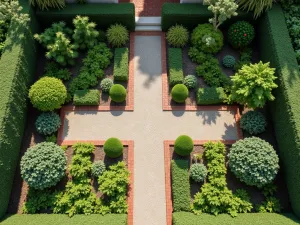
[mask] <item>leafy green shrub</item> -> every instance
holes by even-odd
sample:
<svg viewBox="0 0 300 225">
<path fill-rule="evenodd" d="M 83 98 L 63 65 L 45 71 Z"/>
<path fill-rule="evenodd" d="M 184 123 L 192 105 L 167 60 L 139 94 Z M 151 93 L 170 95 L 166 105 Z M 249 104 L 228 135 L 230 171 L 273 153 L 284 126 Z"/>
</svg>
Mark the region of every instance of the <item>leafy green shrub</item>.
<svg viewBox="0 0 300 225">
<path fill-rule="evenodd" d="M 171 163 L 172 188 L 173 211 L 175 212 L 182 211 L 190 211 L 190 189 L 189 176 L 188 172 L 189 162 L 186 160 L 172 160 Z"/>
<path fill-rule="evenodd" d="M 41 111 L 52 111 L 52 110 L 61 108 L 61 105 L 64 104 L 65 100 L 66 100 L 67 94 L 66 88 L 62 82 L 62 81 L 56 78 L 48 77 L 43 77 L 34 83 L 31 87 L 29 91 L 29 96 L 30 100 L 34 107 Z"/>
<path fill-rule="evenodd" d="M 129 36 L 128 31 L 125 26 L 124 26 L 120 24 L 116 24 L 110 26 L 107 31 L 107 39 L 110 44 L 114 47 L 121 47 L 125 45 L 129 39 Z"/>
<path fill-rule="evenodd" d="M 213 26 L 210 24 L 199 24 L 193 31 L 191 35 L 191 42 L 193 46 L 206 53 L 216 53 L 220 51 L 223 46 L 223 35 L 221 31 L 219 30 L 215 30 Z"/>
<path fill-rule="evenodd" d="M 207 169 L 205 165 L 204 164 L 196 163 L 192 165 L 190 169 L 190 177 L 196 182 L 203 182 L 205 179 L 207 175 Z"/>
<path fill-rule="evenodd" d="M 9 21 L 4 20 L 0 20 L 0 57 L 1 55 L 5 45 L 5 41 L 6 39 L 7 33 L 9 26 L 10 22 L 9 24 Z"/>
<path fill-rule="evenodd" d="M 108 138 L 104 144 L 104 151 L 107 156 L 112 158 L 116 158 L 122 155 L 123 153 L 123 145 L 121 141 L 119 139 L 115 138 Z"/>
<path fill-rule="evenodd" d="M 244 130 L 246 130 L 249 134 L 254 135 L 264 132 L 267 124 L 266 120 L 263 114 L 257 111 L 248 111 L 246 114 L 242 115 L 240 122 L 240 127 Z"/>
<path fill-rule="evenodd" d="M 203 105 L 218 104 L 222 103 L 227 99 L 227 95 L 225 93 L 223 88 L 221 87 L 206 87 L 204 88 L 199 88 L 197 91 L 196 100 L 198 105 Z"/>
<path fill-rule="evenodd" d="M 273 181 L 279 169 L 279 159 L 273 147 L 267 142 L 259 138 L 255 137 L 251 137 L 240 140 L 233 144 L 230 150 L 229 157 L 229 164 L 231 171 L 235 174 L 237 178 L 249 185 L 253 186 L 262 187 L 267 184 Z"/>
<path fill-rule="evenodd" d="M 124 86 L 120 84 L 115 84 L 110 88 L 109 92 L 109 95 L 112 101 L 119 103 L 120 103 L 126 100 L 127 92 Z"/>
<path fill-rule="evenodd" d="M 98 39 L 99 42 L 106 42 L 107 40 L 106 34 L 105 31 L 101 30 L 97 31 L 99 32 Z"/>
<path fill-rule="evenodd" d="M 183 26 L 181 25 L 176 25 L 174 26 L 173 26 L 168 30 L 166 38 L 169 44 L 174 47 L 178 48 L 183 47 L 187 44 L 189 36 L 188 30 Z"/>
<path fill-rule="evenodd" d="M 129 65 L 128 60 L 129 56 L 128 48 L 117 48 L 115 49 L 114 64 L 114 80 L 117 81 L 128 81 L 129 69 Z"/>
<path fill-rule="evenodd" d="M 179 48 L 168 48 L 168 56 L 169 74 L 169 83 L 172 87 L 173 86 L 177 84 L 181 84 L 183 81 L 184 77 L 183 73 L 182 56 L 182 50 Z"/>
<path fill-rule="evenodd" d="M 243 48 L 247 46 L 251 43 L 255 36 L 255 31 L 253 26 L 249 23 L 245 21 L 238 21 L 229 27 L 228 34 L 228 40 L 231 45 L 235 48 Z"/>
<path fill-rule="evenodd" d="M 270 63 L 265 63 L 265 64 L 260 61 L 259 63 L 249 65 L 245 65 L 232 77 L 233 85 L 231 89 L 231 99 L 241 104 L 247 105 L 247 107 L 252 108 L 263 107 L 267 100 L 273 101 L 275 98 L 272 94 L 272 89 L 277 88 L 277 84 L 273 81 L 276 79 L 275 73 L 275 69 L 269 67 Z"/>
<path fill-rule="evenodd" d="M 52 77 L 63 80 L 67 81 L 68 80 L 71 78 L 71 73 L 67 68 L 63 69 L 59 68 L 59 64 L 58 66 L 57 63 L 53 62 L 50 62 L 46 64 L 45 71 L 43 76 Z"/>
<path fill-rule="evenodd" d="M 174 150 L 177 154 L 181 156 L 185 156 L 190 155 L 190 154 L 193 150 L 194 149 L 194 145 L 193 141 L 189 136 L 185 135 L 180 135 L 175 141 L 174 146 Z"/>
<path fill-rule="evenodd" d="M 240 53 L 240 59 L 236 62 L 234 66 L 234 70 L 238 71 L 239 70 L 245 65 L 248 65 L 252 63 L 252 49 L 250 48 L 245 48 L 247 49 L 243 49 Z"/>
<path fill-rule="evenodd" d="M 256 211 L 262 213 L 268 213 L 266 212 L 273 213 L 280 213 L 281 211 L 281 207 L 279 199 L 278 199 L 274 197 L 267 197 L 265 201 L 264 201 L 260 204 L 256 206 Z"/>
<path fill-rule="evenodd" d="M 30 187 L 37 189 L 44 189 L 56 185 L 61 179 L 65 175 L 66 167 L 66 157 L 63 150 L 57 145 L 53 143 L 46 142 L 42 142 L 32 147 L 27 150 L 22 158 L 20 163 L 21 169 L 21 175 L 23 179 L 27 182 Z"/>
<path fill-rule="evenodd" d="M 74 95 L 74 105 L 78 106 L 85 105 L 99 105 L 100 101 L 100 94 L 99 90 L 95 90 L 97 89 L 93 90 L 77 90 Z"/>
<path fill-rule="evenodd" d="M 189 91 L 187 87 L 183 84 L 177 84 L 172 88 L 171 92 L 172 100 L 178 103 L 184 103 L 187 98 L 189 95 Z"/>
<path fill-rule="evenodd" d="M 112 80 L 108 78 L 104 78 L 101 82 L 100 85 L 102 92 L 109 92 L 110 89 L 114 84 Z"/>
<path fill-rule="evenodd" d="M 224 67 L 229 68 L 234 68 L 235 63 L 235 59 L 234 57 L 230 55 L 226 55 L 225 57 L 224 55 L 222 62 L 224 66 Z"/>
<path fill-rule="evenodd" d="M 205 53 L 201 51 L 196 47 L 190 47 L 189 50 L 188 54 L 191 60 L 196 63 L 201 64 L 208 60 L 209 60 L 214 57 L 211 54 L 207 53 Z"/>
<path fill-rule="evenodd" d="M 185 77 L 183 83 L 188 89 L 192 89 L 196 87 L 198 82 L 198 81 L 195 75 L 188 75 L 186 76 Z"/>
<path fill-rule="evenodd" d="M 46 0 L 48 1 L 40 0 L 29 0 L 30 4 L 34 6 L 37 6 L 39 9 L 44 10 L 49 10 L 51 8 L 60 9 L 65 7 L 65 1 L 63 0 Z"/>
<path fill-rule="evenodd" d="M 45 135 L 50 135 L 57 131 L 61 125 L 61 121 L 59 115 L 54 112 L 48 112 L 40 114 L 35 123 L 36 128 L 38 132 L 39 133 Z"/>
<path fill-rule="evenodd" d="M 94 162 L 92 166 L 92 170 L 91 172 L 93 177 L 97 178 L 103 174 L 106 170 L 106 167 L 103 161 L 101 160 Z"/>
<path fill-rule="evenodd" d="M 46 142 L 57 143 L 57 138 L 55 134 L 50 135 L 52 136 L 47 136 L 45 140 Z"/>
</svg>

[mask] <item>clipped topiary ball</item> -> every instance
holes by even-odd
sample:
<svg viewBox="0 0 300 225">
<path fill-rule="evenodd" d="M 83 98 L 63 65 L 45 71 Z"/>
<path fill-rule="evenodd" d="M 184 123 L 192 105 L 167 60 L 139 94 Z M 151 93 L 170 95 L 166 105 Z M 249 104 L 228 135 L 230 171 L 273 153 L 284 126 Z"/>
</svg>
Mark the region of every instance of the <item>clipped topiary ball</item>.
<svg viewBox="0 0 300 225">
<path fill-rule="evenodd" d="M 188 89 L 192 89 L 196 87 L 198 82 L 197 77 L 194 75 L 187 75 L 184 79 L 183 83 Z"/>
<path fill-rule="evenodd" d="M 64 85 L 61 80 L 51 77 L 43 77 L 36 82 L 32 85 L 29 91 L 29 97 L 34 107 L 41 111 L 52 111 L 52 110 L 61 108 L 62 104 L 65 102 L 67 95 L 66 87 Z"/>
<path fill-rule="evenodd" d="M 108 42 L 114 47 L 120 47 L 124 46 L 129 39 L 129 35 L 128 31 L 125 26 L 124 26 L 120 24 L 114 24 L 116 25 L 111 25 L 108 29 L 106 34 Z"/>
<path fill-rule="evenodd" d="M 105 142 L 104 147 L 104 151 L 107 156 L 112 158 L 116 158 L 122 155 L 123 151 L 123 145 L 119 139 L 115 138 L 110 138 Z"/>
<path fill-rule="evenodd" d="M 21 175 L 23 179 L 27 182 L 29 186 L 35 189 L 44 189 L 49 187 L 54 186 L 60 181 L 65 174 L 66 169 L 67 165 L 67 160 L 64 152 L 61 147 L 53 143 L 49 142 L 42 142 L 28 149 L 27 150 L 21 160 L 20 167 L 21 165 Z"/>
<path fill-rule="evenodd" d="M 91 172 L 93 177 L 97 178 L 103 174 L 104 172 L 105 170 L 106 172 L 106 167 L 103 161 L 101 160 L 94 162 L 92 166 L 92 170 Z"/>
<path fill-rule="evenodd" d="M 224 66 L 224 67 L 229 68 L 234 68 L 235 63 L 236 61 L 234 57 L 230 55 L 226 55 L 225 57 L 224 55 L 222 62 Z"/>
<path fill-rule="evenodd" d="M 247 132 L 252 135 L 256 135 L 261 133 L 264 132 L 267 124 L 267 122 L 263 114 L 257 111 L 248 111 L 246 114 L 242 115 L 240 122 L 240 127 Z"/>
<path fill-rule="evenodd" d="M 119 84 L 115 84 L 110 88 L 109 93 L 110 98 L 111 96 L 112 101 L 119 103 L 123 102 L 124 101 L 125 101 L 127 94 L 125 87 Z"/>
<path fill-rule="evenodd" d="M 111 79 L 107 78 L 106 78 L 102 80 L 100 84 L 100 86 L 103 92 L 109 92 L 110 89 L 113 85 L 113 81 Z"/>
<path fill-rule="evenodd" d="M 172 88 L 171 92 L 171 95 L 173 100 L 178 103 L 184 103 L 187 98 L 189 94 L 188 88 L 183 84 L 177 84 Z"/>
<path fill-rule="evenodd" d="M 36 128 L 38 132 L 39 133 L 45 135 L 50 135 L 58 130 L 61 124 L 61 121 L 59 115 L 53 112 L 45 112 L 47 113 L 42 113 L 37 119 L 35 123 Z"/>
<path fill-rule="evenodd" d="M 185 135 L 180 135 L 176 140 L 174 146 L 174 150 L 178 155 L 182 156 L 186 156 L 190 154 L 193 150 L 194 149 L 194 145 L 193 141 L 189 136 Z"/>
<path fill-rule="evenodd" d="M 198 182 L 202 182 L 204 181 L 206 177 L 208 172 L 207 173 L 207 169 L 205 165 L 204 164 L 196 163 L 197 164 L 193 164 L 190 169 L 190 176 L 194 181 L 200 183 Z"/>
<path fill-rule="evenodd" d="M 245 21 L 238 21 L 229 27 L 228 34 L 228 40 L 231 45 L 235 48 L 243 48 L 247 46 L 251 43 L 255 36 L 255 31 L 253 26 L 249 23 Z"/>
<path fill-rule="evenodd" d="M 277 173 L 279 169 L 279 159 L 273 147 L 267 142 L 257 137 L 251 137 L 240 140 L 233 144 L 228 155 L 229 159 L 229 165 L 231 170 L 235 175 L 239 179 L 247 184 L 247 185 L 259 187 L 260 188 L 270 183 L 274 180 Z"/>
<path fill-rule="evenodd" d="M 181 25 L 176 25 L 174 26 L 173 26 L 168 30 L 166 38 L 168 42 L 171 46 L 178 47 L 183 47 L 187 44 L 189 36 L 188 30 L 183 26 Z"/>
</svg>

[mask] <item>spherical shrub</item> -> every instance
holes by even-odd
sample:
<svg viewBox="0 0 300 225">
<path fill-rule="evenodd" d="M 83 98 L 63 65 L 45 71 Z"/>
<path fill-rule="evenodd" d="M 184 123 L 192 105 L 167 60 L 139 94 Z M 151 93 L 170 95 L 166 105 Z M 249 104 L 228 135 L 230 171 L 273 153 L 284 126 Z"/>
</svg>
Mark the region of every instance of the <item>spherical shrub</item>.
<svg viewBox="0 0 300 225">
<path fill-rule="evenodd" d="M 58 183 L 65 174 L 67 162 L 65 154 L 61 147 L 53 143 L 49 142 L 42 142 L 28 149 L 25 153 L 21 160 L 20 167 L 21 165 L 21 175 L 23 179 L 27 182 L 29 186 L 35 189 L 44 189 L 49 187 L 54 186 Z"/>
<path fill-rule="evenodd" d="M 114 47 L 120 47 L 124 46 L 129 39 L 129 36 L 128 31 L 125 26 L 119 24 L 115 24 L 110 26 L 107 31 L 107 39 L 110 44 Z"/>
<path fill-rule="evenodd" d="M 93 177 L 97 178 L 103 174 L 106 169 L 106 167 L 103 161 L 101 160 L 94 162 L 92 166 L 92 170 L 91 172 Z"/>
<path fill-rule="evenodd" d="M 198 81 L 195 75 L 187 75 L 184 79 L 183 83 L 188 89 L 192 89 L 196 87 L 198 82 Z"/>
<path fill-rule="evenodd" d="M 252 25 L 249 23 L 245 21 L 239 21 L 230 26 L 230 27 L 228 31 L 228 40 L 231 45 L 235 48 L 243 48 L 247 46 L 251 43 L 255 36 L 255 31 Z"/>
<path fill-rule="evenodd" d="M 190 177 L 196 182 L 203 182 L 205 179 L 207 175 L 207 169 L 205 165 L 204 164 L 196 163 L 197 164 L 193 164 L 190 169 Z"/>
<path fill-rule="evenodd" d="M 106 78 L 102 80 L 100 84 L 100 86 L 103 92 L 109 92 L 110 89 L 113 85 L 113 81 L 111 79 L 107 78 Z"/>
<path fill-rule="evenodd" d="M 183 26 L 181 25 L 175 25 L 170 28 L 167 33 L 167 37 L 166 38 L 169 44 L 175 47 L 183 47 L 187 44 L 189 36 L 188 30 Z"/>
<path fill-rule="evenodd" d="M 36 82 L 32 85 L 29 91 L 29 97 L 34 107 L 41 111 L 52 111 L 52 110 L 61 108 L 61 105 L 65 102 L 67 95 L 66 87 L 64 85 L 61 80 L 51 77 L 43 77 Z"/>
<path fill-rule="evenodd" d="M 185 135 L 180 135 L 175 141 L 174 147 L 174 151 L 179 155 L 182 156 L 186 156 L 190 154 L 193 151 L 194 145 L 193 141 L 189 136 Z"/>
<path fill-rule="evenodd" d="M 115 84 L 110 88 L 109 93 L 109 95 L 112 100 L 113 101 L 119 103 L 125 101 L 127 94 L 125 87 L 119 84 Z"/>
<path fill-rule="evenodd" d="M 221 31 L 219 30 L 215 30 L 215 28 L 210 24 L 199 24 L 193 31 L 191 35 L 191 42 L 193 46 L 206 53 L 216 53 L 221 50 L 221 49 L 223 45 L 223 35 Z"/>
<path fill-rule="evenodd" d="M 42 113 L 37 119 L 35 123 L 36 128 L 38 132 L 39 133 L 45 135 L 50 135 L 55 132 L 57 131 L 61 124 L 61 121 L 59 115 L 53 112 L 44 112 L 46 113 Z"/>
<path fill-rule="evenodd" d="M 279 159 L 273 147 L 267 142 L 257 137 L 251 137 L 240 140 L 233 144 L 230 150 L 229 157 L 229 164 L 231 171 L 235 174 L 237 178 L 249 185 L 253 186 L 262 187 L 267 184 L 271 183 L 274 179 L 279 169 Z"/>
<path fill-rule="evenodd" d="M 249 134 L 254 135 L 264 132 L 267 124 L 266 120 L 263 114 L 257 111 L 248 111 L 246 114 L 242 115 L 240 122 L 240 124 L 241 128 L 249 133 Z"/>
<path fill-rule="evenodd" d="M 187 98 L 189 94 L 188 88 L 183 84 L 177 84 L 172 88 L 171 92 L 171 95 L 173 100 L 178 103 L 184 103 Z"/>
<path fill-rule="evenodd" d="M 236 61 L 234 57 L 230 55 L 226 55 L 225 57 L 224 55 L 222 62 L 224 66 L 224 67 L 229 68 L 234 68 L 235 63 Z"/>
<path fill-rule="evenodd" d="M 121 156 L 123 152 L 123 145 L 119 139 L 115 138 L 109 138 L 104 144 L 104 150 L 105 154 L 109 157 L 114 158 Z"/>
</svg>

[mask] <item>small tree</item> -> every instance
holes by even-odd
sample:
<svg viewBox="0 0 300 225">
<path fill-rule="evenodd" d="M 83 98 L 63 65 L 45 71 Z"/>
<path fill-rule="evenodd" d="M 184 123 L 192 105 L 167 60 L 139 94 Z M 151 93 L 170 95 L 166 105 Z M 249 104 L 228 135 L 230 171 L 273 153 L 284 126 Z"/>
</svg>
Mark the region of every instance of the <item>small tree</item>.
<svg viewBox="0 0 300 225">
<path fill-rule="evenodd" d="M 220 25 L 226 20 L 232 17 L 232 16 L 236 16 L 238 15 L 236 11 L 238 7 L 234 0 L 204 0 L 203 3 L 204 5 L 208 5 L 208 9 L 213 12 L 214 16 L 213 18 L 209 19 L 209 22 L 213 24 L 214 28 L 217 30 Z"/>
</svg>

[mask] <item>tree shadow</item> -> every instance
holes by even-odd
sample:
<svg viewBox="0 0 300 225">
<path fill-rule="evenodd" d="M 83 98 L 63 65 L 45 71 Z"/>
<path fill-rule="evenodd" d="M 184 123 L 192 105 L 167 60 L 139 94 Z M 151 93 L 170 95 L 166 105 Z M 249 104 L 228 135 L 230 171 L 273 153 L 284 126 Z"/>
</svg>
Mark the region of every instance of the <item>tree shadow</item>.
<svg viewBox="0 0 300 225">
<path fill-rule="evenodd" d="M 230 124 L 229 126 L 226 122 L 225 124 L 224 122 L 225 132 L 222 136 L 222 140 L 238 140 L 238 136 L 237 127 L 236 123 L 235 125 Z"/>
<path fill-rule="evenodd" d="M 196 114 L 199 118 L 201 116 L 203 120 L 203 125 L 209 124 L 210 126 L 213 122 L 215 125 L 218 117 L 221 117 L 221 115 L 219 111 L 197 111 Z"/>
</svg>

